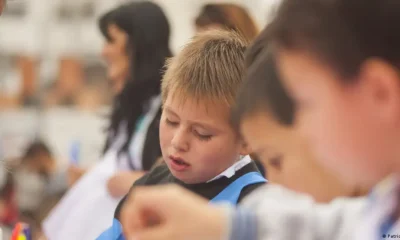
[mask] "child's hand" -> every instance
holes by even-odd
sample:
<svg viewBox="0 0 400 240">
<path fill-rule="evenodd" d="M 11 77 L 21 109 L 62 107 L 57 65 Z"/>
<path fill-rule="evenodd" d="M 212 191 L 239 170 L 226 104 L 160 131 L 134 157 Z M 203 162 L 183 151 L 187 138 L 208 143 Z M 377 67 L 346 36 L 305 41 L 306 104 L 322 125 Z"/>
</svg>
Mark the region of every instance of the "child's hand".
<svg viewBox="0 0 400 240">
<path fill-rule="evenodd" d="M 131 187 L 135 181 L 144 175 L 144 172 L 136 171 L 125 171 L 123 172 L 119 172 L 117 173 L 108 180 L 107 184 L 107 188 L 110 195 L 116 198 L 124 196 L 128 193 Z"/>
<path fill-rule="evenodd" d="M 210 206 L 208 202 L 192 193 L 175 186 L 155 186 L 153 187 L 139 187 L 135 188 L 135 194 L 131 194 L 125 203 L 121 215 L 121 220 L 126 238 L 138 240 L 184 240 L 188 239 L 197 240 L 215 240 L 224 238 L 227 234 L 228 216 L 224 210 L 214 206 Z"/>
</svg>

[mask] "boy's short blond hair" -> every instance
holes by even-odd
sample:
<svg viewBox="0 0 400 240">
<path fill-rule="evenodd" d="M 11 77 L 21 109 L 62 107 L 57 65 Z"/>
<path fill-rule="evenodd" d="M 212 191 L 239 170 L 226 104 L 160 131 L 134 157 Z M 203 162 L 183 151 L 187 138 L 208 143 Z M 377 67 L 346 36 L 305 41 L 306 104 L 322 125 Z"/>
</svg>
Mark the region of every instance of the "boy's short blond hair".
<svg viewBox="0 0 400 240">
<path fill-rule="evenodd" d="M 167 69 L 162 80 L 162 97 L 164 104 L 169 94 L 178 95 L 183 101 L 189 97 L 196 100 L 209 100 L 213 101 L 224 102 L 230 107 L 234 104 L 236 94 L 241 84 L 245 69 L 244 58 L 245 52 L 248 42 L 242 37 L 234 31 L 218 30 L 210 30 L 199 34 L 192 38 L 190 42 L 186 45 L 178 55 L 168 60 L 166 65 Z"/>
</svg>

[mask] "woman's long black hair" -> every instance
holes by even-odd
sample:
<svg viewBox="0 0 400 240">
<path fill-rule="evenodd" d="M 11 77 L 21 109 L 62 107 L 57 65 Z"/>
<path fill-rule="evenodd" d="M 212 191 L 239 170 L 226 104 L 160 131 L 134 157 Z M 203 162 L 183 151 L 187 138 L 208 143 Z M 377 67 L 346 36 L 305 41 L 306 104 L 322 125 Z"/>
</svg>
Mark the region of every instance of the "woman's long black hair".
<svg viewBox="0 0 400 240">
<path fill-rule="evenodd" d="M 118 153 L 127 152 L 133 134 L 139 117 L 143 114 L 144 106 L 152 97 L 160 94 L 160 87 L 164 63 L 166 59 L 172 56 L 169 46 L 170 28 L 167 18 L 161 8 L 157 5 L 148 1 L 142 1 L 125 4 L 107 13 L 100 18 L 99 23 L 99 27 L 103 35 L 108 41 L 112 41 L 108 31 L 108 25 L 114 24 L 128 35 L 127 52 L 130 57 L 130 70 L 128 78 L 122 91 L 115 97 L 111 117 L 111 121 L 108 129 L 108 134 L 103 153 L 109 149 L 119 131 L 122 122 L 127 122 L 127 138 Z"/>
</svg>

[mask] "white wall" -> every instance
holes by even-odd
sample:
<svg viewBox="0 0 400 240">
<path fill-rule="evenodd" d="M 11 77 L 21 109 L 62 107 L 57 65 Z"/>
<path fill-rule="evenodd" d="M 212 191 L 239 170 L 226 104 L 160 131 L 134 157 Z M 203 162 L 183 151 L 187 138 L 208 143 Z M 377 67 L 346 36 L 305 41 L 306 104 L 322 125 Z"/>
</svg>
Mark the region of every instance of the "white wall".
<svg viewBox="0 0 400 240">
<path fill-rule="evenodd" d="M 100 51 L 102 44 L 102 39 L 97 27 L 97 16 L 125 0 L 9 0 L 8 5 L 26 3 L 27 15 L 21 18 L 12 18 L 5 16 L 0 17 L 0 53 L 10 54 L 25 53 L 37 55 L 47 64 L 42 64 L 41 75 L 47 72 L 56 73 L 57 64 L 54 64 L 58 56 L 66 54 L 91 55 L 97 55 Z M 2 150 L 9 157 L 18 156 L 28 140 L 33 138 L 37 132 L 41 133 L 54 149 L 58 158 L 63 162 L 67 161 L 71 142 L 75 139 L 80 139 L 82 143 L 82 160 L 84 165 L 90 164 L 97 159 L 104 141 L 104 135 L 102 130 L 106 125 L 105 119 L 95 113 L 88 113 L 76 111 L 69 109 L 55 109 L 45 113 L 38 118 L 38 114 L 33 110 L 0 112 L 0 147 L 7 148 Z M 153 0 L 163 7 L 170 21 L 172 30 L 171 43 L 172 48 L 176 53 L 194 33 L 193 21 L 202 5 L 208 2 L 234 2 L 247 7 L 261 27 L 269 20 L 271 10 L 280 0 L 170 0 Z M 55 17 L 55 10 L 59 4 L 65 3 L 72 4 L 82 4 L 86 1 L 95 1 L 95 16 L 85 21 L 76 20 L 67 22 L 56 22 Z"/>
<path fill-rule="evenodd" d="M 27 14 L 21 17 L 11 17 L 4 14 L 0 19 L 0 53 L 8 55 L 25 54 L 36 56 L 42 60 L 39 71 L 41 84 L 45 84 L 49 80 L 53 80 L 58 71 L 57 59 L 62 55 L 95 56 L 99 56 L 103 42 L 103 40 L 97 27 L 97 20 L 100 15 L 111 8 L 128 0 L 8 0 L 8 8 L 12 8 L 18 5 L 25 5 Z M 281 0 L 152 0 L 163 7 L 171 25 L 171 48 L 176 54 L 194 33 L 194 28 L 193 21 L 203 4 L 210 2 L 232 2 L 243 5 L 247 7 L 260 27 L 264 26 L 268 18 L 271 7 Z M 87 19 L 78 18 L 62 22 L 57 20 L 57 8 L 62 4 L 74 5 L 79 6 L 88 2 L 94 2 L 94 17 Z M 1 72 L 8 71 L 10 72 L 0 76 L 0 82 L 11 82 L 14 89 L 20 85 L 17 81 L 12 79 L 10 74 L 14 69 L 3 70 L 2 68 Z M 14 91 L 3 89 L 1 92 L 13 93 Z"/>
<path fill-rule="evenodd" d="M 117 4 L 127 0 L 16 0 L 8 1 L 9 5 L 25 3 L 28 14 L 22 18 L 10 18 L 6 16 L 2 16 L 0 23 L 0 48 L 3 52 L 14 53 L 24 52 L 36 54 L 40 56 L 47 55 L 57 56 L 61 54 L 86 54 L 95 55 L 99 52 L 102 45 L 102 39 L 98 31 L 96 22 L 99 15 Z M 172 29 L 171 48 L 177 52 L 180 48 L 194 32 L 193 21 L 200 8 L 204 3 L 211 2 L 234 2 L 246 6 L 250 11 L 259 25 L 264 25 L 268 17 L 268 9 L 279 0 L 167 0 L 153 0 L 163 7 L 170 21 Z M 79 5 L 86 1 L 95 1 L 95 16 L 89 20 L 83 21 L 80 19 L 72 20 L 68 22 L 57 22 L 55 16 L 55 11 L 60 4 L 66 3 Z"/>
</svg>

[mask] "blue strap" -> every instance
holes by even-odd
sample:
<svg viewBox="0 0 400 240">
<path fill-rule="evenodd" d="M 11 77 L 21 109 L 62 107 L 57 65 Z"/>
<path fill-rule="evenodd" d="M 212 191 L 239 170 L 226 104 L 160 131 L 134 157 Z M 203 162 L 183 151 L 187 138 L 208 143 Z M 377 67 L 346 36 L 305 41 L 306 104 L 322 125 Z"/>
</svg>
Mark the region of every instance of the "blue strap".
<svg viewBox="0 0 400 240">
<path fill-rule="evenodd" d="M 233 182 L 229 185 L 215 197 L 209 201 L 211 203 L 224 202 L 228 202 L 234 205 L 237 205 L 238 201 L 239 198 L 242 190 L 247 186 L 258 183 L 264 183 L 268 181 L 258 172 L 250 172 L 240 177 Z"/>
<path fill-rule="evenodd" d="M 120 223 L 117 219 L 114 219 L 113 222 L 112 226 L 102 233 L 96 240 L 125 240 L 124 235 L 123 237 L 122 227 Z"/>
</svg>

